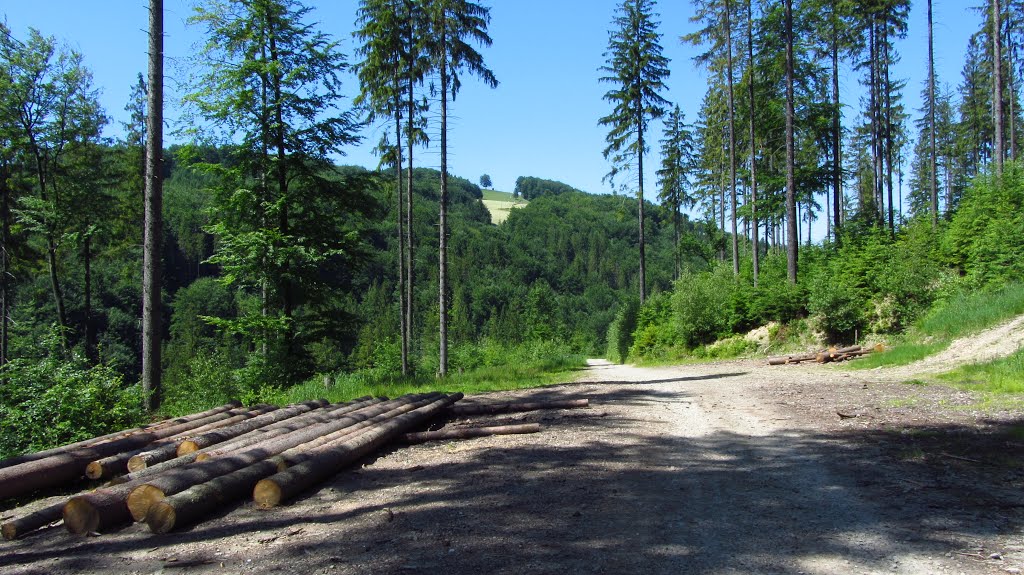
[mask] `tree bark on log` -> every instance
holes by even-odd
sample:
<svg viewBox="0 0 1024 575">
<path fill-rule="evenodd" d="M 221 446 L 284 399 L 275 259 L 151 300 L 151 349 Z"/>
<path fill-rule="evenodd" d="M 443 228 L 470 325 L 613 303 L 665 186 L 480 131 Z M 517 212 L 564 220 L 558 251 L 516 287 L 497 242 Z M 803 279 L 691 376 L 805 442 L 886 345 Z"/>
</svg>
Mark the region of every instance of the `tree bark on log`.
<svg viewBox="0 0 1024 575">
<path fill-rule="evenodd" d="M 86 477 L 90 479 L 104 479 L 123 474 L 131 470 L 128 464 L 135 457 L 143 453 L 150 453 L 170 450 L 172 454 L 176 453 L 177 447 L 186 436 L 185 434 L 180 434 L 173 437 L 158 441 L 138 449 L 114 455 L 88 463 L 85 470 Z M 242 421 L 251 419 L 261 414 L 278 409 L 277 407 L 270 405 L 265 405 L 242 411 L 229 418 L 207 424 L 191 431 L 202 432 L 234 424 Z M 236 413 L 235 409 L 226 413 Z"/>
<path fill-rule="evenodd" d="M 142 432 L 148 432 L 172 425 L 177 425 L 240 407 L 242 403 L 235 401 L 224 405 L 204 411 L 169 420 L 160 421 L 147 425 L 118 431 L 46 450 L 14 457 L 0 461 L 0 469 L 24 463 L 48 458 L 52 456 Z"/>
<path fill-rule="evenodd" d="M 128 508 L 136 522 L 144 520 L 151 505 L 169 496 L 185 490 L 192 486 L 247 466 L 324 435 L 355 424 L 405 403 L 412 403 L 434 395 L 403 396 L 393 402 L 387 402 L 352 413 L 335 420 L 307 427 L 254 445 L 239 453 L 217 457 L 160 475 L 145 484 L 133 489 L 127 498 Z"/>
<path fill-rule="evenodd" d="M 175 528 L 195 523 L 218 507 L 249 496 L 259 481 L 278 472 L 275 458 L 265 459 L 191 487 L 152 504 L 147 513 L 146 522 L 154 533 L 165 533 Z M 402 405 L 344 430 L 349 433 L 344 436 L 350 439 L 371 433 L 377 428 L 402 417 L 420 412 L 434 413 L 453 399 L 435 396 Z M 283 452 L 287 453 L 296 449 L 307 449 L 321 441 L 317 440 Z"/>
<path fill-rule="evenodd" d="M 51 523 L 61 520 L 63 508 L 66 502 L 62 499 L 61 501 L 26 515 L 14 519 L 4 523 L 0 527 L 0 531 L 5 539 L 9 541 L 19 538 L 30 532 L 34 531 Z"/>
<path fill-rule="evenodd" d="M 301 430 L 315 424 L 321 424 L 337 420 L 340 416 L 350 414 L 362 416 L 365 410 L 375 413 L 386 405 L 393 405 L 396 400 L 371 399 L 352 404 L 344 404 L 273 424 L 266 427 L 249 432 L 227 442 L 212 445 L 197 452 L 197 461 L 204 461 L 219 456 L 228 455 L 267 440 Z"/>
<path fill-rule="evenodd" d="M 425 408 L 398 416 L 372 428 L 348 441 L 323 447 L 314 451 L 314 456 L 297 465 L 258 482 L 253 492 L 254 501 L 261 508 L 273 507 L 335 474 L 343 467 L 353 463 L 365 455 L 381 447 L 402 433 L 442 413 L 445 408 L 462 398 L 461 392 L 439 399 Z"/>
<path fill-rule="evenodd" d="M 499 426 L 445 429 L 434 431 L 407 433 L 399 437 L 402 442 L 408 444 L 417 444 L 432 441 L 455 439 L 468 439 L 494 435 L 525 434 L 536 433 L 540 431 L 541 427 L 538 423 Z"/>
<path fill-rule="evenodd" d="M 192 435 L 180 444 L 177 450 L 177 455 L 182 455 L 196 451 L 217 443 L 221 443 L 228 440 L 281 421 L 285 421 L 330 405 L 326 400 L 318 400 L 315 404 L 309 403 L 282 409 L 270 414 L 266 414 L 232 426 L 207 433 Z M 366 397 L 353 400 L 350 404 L 362 403 L 373 398 Z M 146 467 L 142 464 L 139 468 Z"/>
<path fill-rule="evenodd" d="M 462 416 L 488 414 L 496 414 L 532 411 L 548 409 L 561 409 L 589 407 L 589 399 L 573 399 L 571 400 L 557 400 L 534 402 L 515 402 L 492 404 L 461 404 L 452 406 L 449 410 L 450 414 L 456 416 Z"/>
<path fill-rule="evenodd" d="M 135 450 L 158 440 L 167 438 L 212 422 L 233 417 L 229 412 L 222 412 L 189 422 L 136 433 L 106 442 L 57 454 L 41 460 L 30 461 L 9 467 L 0 470 L 0 498 L 15 497 L 39 489 L 57 486 L 82 477 L 89 462 L 127 451 Z"/>
</svg>

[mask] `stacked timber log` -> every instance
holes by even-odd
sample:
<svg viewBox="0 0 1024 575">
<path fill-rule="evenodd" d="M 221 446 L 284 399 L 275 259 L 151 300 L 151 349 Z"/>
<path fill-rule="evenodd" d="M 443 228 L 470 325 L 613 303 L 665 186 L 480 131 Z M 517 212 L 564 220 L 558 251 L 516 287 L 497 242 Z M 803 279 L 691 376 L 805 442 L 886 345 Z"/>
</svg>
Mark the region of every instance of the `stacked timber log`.
<svg viewBox="0 0 1024 575">
<path fill-rule="evenodd" d="M 449 417 L 588 406 L 587 400 L 544 402 L 454 405 L 463 394 L 430 393 L 406 395 L 395 399 L 364 397 L 336 405 L 321 399 L 279 408 L 266 404 L 243 409 L 237 402 L 189 416 L 123 431 L 0 463 L 0 498 L 21 497 L 36 490 L 57 487 L 65 489 L 85 477 L 111 480 L 99 488 L 83 491 L 4 523 L 0 531 L 9 541 L 62 519 L 67 530 L 77 534 L 99 533 L 134 521 L 146 523 L 155 534 L 195 523 L 225 506 L 251 496 L 259 508 L 275 507 L 391 443 L 406 444 L 540 431 L 539 424 L 512 425 L 419 431 Z"/>
<path fill-rule="evenodd" d="M 808 361 L 815 361 L 818 363 L 827 363 L 844 361 L 867 355 L 871 353 L 881 352 L 885 349 L 883 344 L 877 344 L 869 348 L 858 345 L 840 348 L 834 347 L 824 350 L 802 354 L 791 355 L 771 358 L 767 361 L 769 365 L 776 365 L 795 364 Z"/>
</svg>

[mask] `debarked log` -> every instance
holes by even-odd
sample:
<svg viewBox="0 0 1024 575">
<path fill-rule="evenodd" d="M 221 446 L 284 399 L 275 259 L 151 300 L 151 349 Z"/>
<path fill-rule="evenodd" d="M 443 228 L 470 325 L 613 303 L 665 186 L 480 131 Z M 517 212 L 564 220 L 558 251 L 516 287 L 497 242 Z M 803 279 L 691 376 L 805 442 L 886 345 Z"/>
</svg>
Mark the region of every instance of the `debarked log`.
<svg viewBox="0 0 1024 575">
<path fill-rule="evenodd" d="M 583 408 L 589 406 L 589 399 L 554 400 L 533 402 L 515 402 L 488 404 L 455 404 L 448 410 L 452 415 L 461 416 L 489 414 L 495 414 L 553 409 Z"/>
<path fill-rule="evenodd" d="M 476 438 L 496 435 L 525 434 L 536 433 L 540 431 L 541 427 L 539 423 L 498 426 L 456 428 L 403 434 L 399 439 L 405 444 L 417 444 L 431 441 Z"/>
</svg>

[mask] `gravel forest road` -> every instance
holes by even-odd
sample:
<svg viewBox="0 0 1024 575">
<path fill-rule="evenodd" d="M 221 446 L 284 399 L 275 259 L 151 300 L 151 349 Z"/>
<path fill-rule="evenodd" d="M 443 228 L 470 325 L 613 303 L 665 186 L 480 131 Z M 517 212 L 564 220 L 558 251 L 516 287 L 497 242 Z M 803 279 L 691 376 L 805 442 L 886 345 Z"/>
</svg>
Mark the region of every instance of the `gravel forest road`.
<svg viewBox="0 0 1024 575">
<path fill-rule="evenodd" d="M 155 537 L 141 524 L 93 537 L 75 538 L 58 526 L 0 548 L 0 573 L 349 573 L 353 574 L 744 573 L 812 574 L 853 573 L 1019 573 L 1024 566 L 1024 512 L 1021 433 L 1024 422 L 1019 408 L 976 410 L 973 394 L 944 387 L 904 385 L 880 372 L 853 372 L 826 365 L 766 367 L 762 360 L 642 369 L 594 360 L 574 383 L 540 389 L 488 394 L 469 399 L 479 401 L 589 397 L 590 408 L 461 419 L 449 425 L 541 422 L 540 434 L 495 437 L 391 449 L 291 504 L 266 512 L 243 503 L 191 529 Z"/>
</svg>

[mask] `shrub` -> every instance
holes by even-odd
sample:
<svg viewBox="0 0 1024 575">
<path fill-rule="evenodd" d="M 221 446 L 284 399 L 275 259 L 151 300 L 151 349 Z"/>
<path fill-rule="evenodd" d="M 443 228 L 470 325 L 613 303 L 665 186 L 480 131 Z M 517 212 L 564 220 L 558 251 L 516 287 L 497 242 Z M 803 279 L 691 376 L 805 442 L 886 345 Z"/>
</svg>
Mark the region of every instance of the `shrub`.
<svg viewBox="0 0 1024 575">
<path fill-rule="evenodd" d="M 863 329 L 864 323 L 863 309 L 864 303 L 855 290 L 830 274 L 822 272 L 815 276 L 810 289 L 808 308 L 818 319 L 819 325 L 829 342 L 847 342 L 853 340 L 855 331 Z"/>
<path fill-rule="evenodd" d="M 734 318 L 731 305 L 737 285 L 731 270 L 724 266 L 718 266 L 715 270 L 708 272 L 690 273 L 684 274 L 676 283 L 672 298 L 672 305 L 675 317 L 675 328 L 681 343 L 691 348 L 715 341 L 719 336 L 728 334 Z"/>
<path fill-rule="evenodd" d="M 90 366 L 78 352 L 66 358 L 54 336 L 46 341 L 51 352 L 41 359 L 15 359 L 0 369 L 0 376 L 6 383 L 0 387 L 0 459 L 31 451 L 37 451 L 138 425 L 143 419 L 141 391 L 136 385 L 124 385 L 120 375 L 105 364 Z"/>
<path fill-rule="evenodd" d="M 633 336 L 636 328 L 639 311 L 639 301 L 630 297 L 620 308 L 608 329 L 607 340 L 608 344 L 607 351 L 607 360 L 619 363 L 624 363 L 628 356 L 629 350 L 633 343 Z"/>
</svg>

